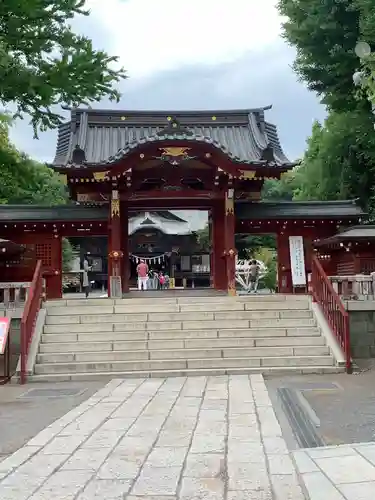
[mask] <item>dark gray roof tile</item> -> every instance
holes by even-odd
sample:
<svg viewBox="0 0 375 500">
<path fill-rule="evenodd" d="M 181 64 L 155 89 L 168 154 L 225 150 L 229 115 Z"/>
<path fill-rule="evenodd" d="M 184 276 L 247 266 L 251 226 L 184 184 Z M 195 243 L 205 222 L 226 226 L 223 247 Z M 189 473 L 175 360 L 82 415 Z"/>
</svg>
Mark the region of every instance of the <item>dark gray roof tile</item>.
<svg viewBox="0 0 375 500">
<path fill-rule="evenodd" d="M 365 216 L 366 215 L 360 207 L 353 200 L 345 200 L 343 201 L 307 201 L 299 202 L 295 201 L 287 202 L 255 202 L 251 203 L 245 202 L 237 202 L 235 208 L 236 218 L 240 220 L 285 219 L 302 218 L 308 220 L 319 219 L 327 219 L 331 218 L 335 219 L 353 217 L 353 219 Z"/>
<path fill-rule="evenodd" d="M 336 220 L 353 218 L 357 219 L 366 215 L 354 201 L 315 202 L 279 202 L 275 203 L 267 202 L 236 202 L 235 209 L 236 219 L 241 220 L 294 219 L 305 219 L 332 218 Z M 82 220 L 85 221 L 108 221 L 108 207 L 90 207 L 72 204 L 68 205 L 51 207 L 30 205 L 0 205 L 0 223 L 15 222 L 65 222 Z"/>
<path fill-rule="evenodd" d="M 282 150 L 275 125 L 264 121 L 264 110 L 268 108 L 246 110 L 224 111 L 119 111 L 97 110 L 72 110 L 71 121 L 60 126 L 54 166 L 66 166 L 71 162 L 73 149 L 77 145 L 84 151 L 87 165 L 103 164 L 116 161 L 138 146 L 150 142 L 166 140 L 190 140 L 209 143 L 220 149 L 235 161 L 243 163 L 261 163 L 262 151 L 270 145 L 274 153 L 276 166 L 292 164 Z M 168 129 L 168 118 L 176 119 L 187 132 L 180 135 L 170 135 Z"/>
</svg>

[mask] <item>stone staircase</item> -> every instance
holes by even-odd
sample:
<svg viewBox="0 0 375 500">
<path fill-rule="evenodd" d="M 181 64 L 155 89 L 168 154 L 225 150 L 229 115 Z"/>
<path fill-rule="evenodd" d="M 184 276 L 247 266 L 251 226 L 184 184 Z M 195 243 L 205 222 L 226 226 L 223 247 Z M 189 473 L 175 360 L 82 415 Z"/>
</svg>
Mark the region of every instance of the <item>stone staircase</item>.
<svg viewBox="0 0 375 500">
<path fill-rule="evenodd" d="M 46 324 L 42 335 L 32 380 L 74 380 L 100 376 L 166 376 L 261 372 L 268 374 L 273 373 L 302 372 L 315 373 L 340 371 L 314 319 L 308 296 L 254 295 L 234 297 L 225 296 L 162 298 L 135 298 L 118 300 L 106 299 L 82 299 L 47 302 Z"/>
</svg>

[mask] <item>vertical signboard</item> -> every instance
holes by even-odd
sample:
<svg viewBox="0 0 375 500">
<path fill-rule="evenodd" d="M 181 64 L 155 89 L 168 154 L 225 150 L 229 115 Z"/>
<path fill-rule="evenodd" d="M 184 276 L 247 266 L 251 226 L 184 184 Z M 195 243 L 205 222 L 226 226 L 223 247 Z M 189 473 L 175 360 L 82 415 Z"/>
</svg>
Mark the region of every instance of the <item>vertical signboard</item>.
<svg viewBox="0 0 375 500">
<path fill-rule="evenodd" d="M 290 236 L 289 239 L 290 261 L 291 265 L 292 283 L 294 287 L 306 286 L 306 275 L 304 255 L 304 245 L 302 236 Z"/>
<path fill-rule="evenodd" d="M 0 317 L 0 355 L 4 354 L 5 349 L 7 344 L 8 335 L 9 333 L 10 323 L 9 318 L 4 317 Z"/>
</svg>

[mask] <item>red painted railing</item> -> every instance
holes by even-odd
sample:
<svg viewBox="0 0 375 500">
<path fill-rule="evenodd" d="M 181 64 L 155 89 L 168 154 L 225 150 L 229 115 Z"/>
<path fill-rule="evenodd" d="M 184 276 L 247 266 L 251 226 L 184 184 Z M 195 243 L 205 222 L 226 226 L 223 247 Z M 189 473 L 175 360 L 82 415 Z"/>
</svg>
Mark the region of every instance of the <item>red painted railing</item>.
<svg viewBox="0 0 375 500">
<path fill-rule="evenodd" d="M 312 293 L 314 301 L 320 305 L 325 317 L 337 339 L 345 354 L 346 368 L 347 372 L 351 372 L 352 368 L 352 364 L 350 343 L 349 316 L 343 305 L 342 301 L 337 293 L 334 289 L 328 277 L 316 256 L 312 258 Z"/>
<path fill-rule="evenodd" d="M 36 322 L 43 298 L 43 287 L 42 262 L 38 261 L 36 266 L 26 302 L 25 304 L 21 321 L 21 341 L 20 358 L 21 362 L 20 379 L 21 384 L 26 383 L 26 370 L 29 348 L 35 328 Z"/>
</svg>

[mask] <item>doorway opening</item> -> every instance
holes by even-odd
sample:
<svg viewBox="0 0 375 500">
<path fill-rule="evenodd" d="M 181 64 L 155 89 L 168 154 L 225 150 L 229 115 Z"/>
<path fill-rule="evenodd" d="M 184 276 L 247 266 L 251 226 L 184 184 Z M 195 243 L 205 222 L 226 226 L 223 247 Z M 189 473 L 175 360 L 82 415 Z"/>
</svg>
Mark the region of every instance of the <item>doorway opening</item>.
<svg viewBox="0 0 375 500">
<path fill-rule="evenodd" d="M 251 279 L 248 265 L 252 260 L 256 260 L 259 267 L 259 272 L 258 281 L 256 289 L 257 293 L 274 293 L 278 291 L 278 261 L 277 238 L 275 234 L 246 234 L 236 234 L 236 246 L 238 254 L 238 264 L 236 272 L 236 283 L 238 292 L 243 293 L 249 293 L 253 288 L 251 285 Z"/>
<path fill-rule="evenodd" d="M 150 211 L 129 212 L 129 278 L 130 290 L 137 289 L 137 266 L 142 259 L 148 266 L 148 289 L 153 290 L 160 288 L 158 278 L 161 273 L 165 278 L 165 288 L 209 288 L 211 283 L 210 246 L 210 233 L 208 223 L 208 210 L 150 210 Z"/>
</svg>

